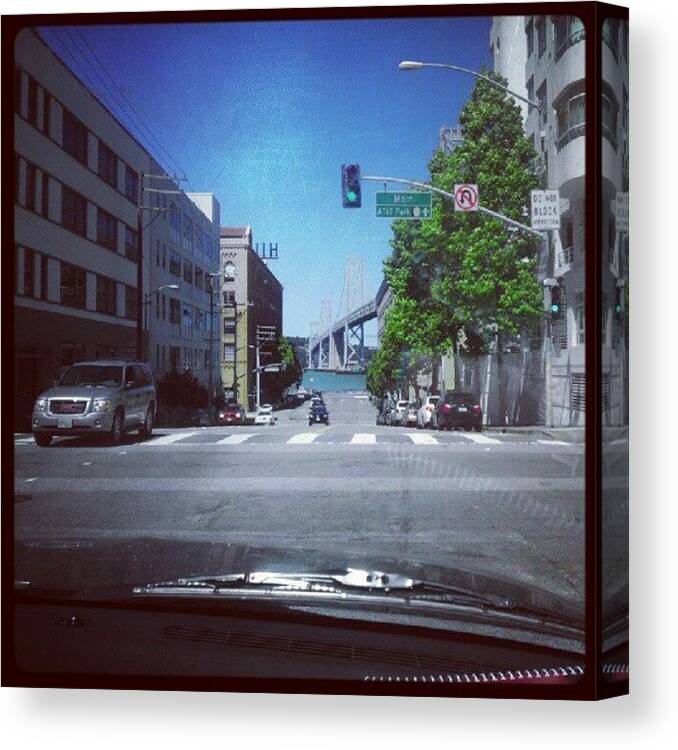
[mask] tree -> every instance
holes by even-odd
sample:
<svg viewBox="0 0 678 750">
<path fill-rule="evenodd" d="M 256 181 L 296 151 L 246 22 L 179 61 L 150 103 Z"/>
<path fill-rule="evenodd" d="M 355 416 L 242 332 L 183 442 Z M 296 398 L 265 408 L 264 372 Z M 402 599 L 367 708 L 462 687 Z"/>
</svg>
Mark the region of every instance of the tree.
<svg viewBox="0 0 678 750">
<path fill-rule="evenodd" d="M 279 360 L 285 365 L 285 370 L 281 373 L 283 390 L 292 386 L 298 386 L 303 377 L 303 369 L 299 361 L 295 347 L 282 335 L 278 341 Z"/>
<path fill-rule="evenodd" d="M 455 356 L 455 371 L 462 341 L 467 349 L 472 341 L 476 350 L 496 345 L 499 374 L 501 414 L 505 412 L 503 388 L 503 337 L 516 334 L 542 315 L 542 294 L 536 278 L 537 246 L 534 237 L 481 213 L 457 213 L 450 199 L 442 199 L 434 195 L 433 218 L 424 222 L 398 221 L 393 223 L 392 254 L 385 265 L 385 274 L 393 293 L 393 335 L 401 350 L 436 355 L 452 350 Z M 429 163 L 432 185 L 451 193 L 455 183 L 478 183 L 481 204 L 525 224 L 530 190 L 539 185 L 532 167 L 537 152 L 523 134 L 521 111 L 510 95 L 487 81 L 479 79 L 459 118 L 465 141 L 451 153 L 437 150 Z M 485 73 L 503 86 L 507 82 L 496 74 Z"/>
</svg>

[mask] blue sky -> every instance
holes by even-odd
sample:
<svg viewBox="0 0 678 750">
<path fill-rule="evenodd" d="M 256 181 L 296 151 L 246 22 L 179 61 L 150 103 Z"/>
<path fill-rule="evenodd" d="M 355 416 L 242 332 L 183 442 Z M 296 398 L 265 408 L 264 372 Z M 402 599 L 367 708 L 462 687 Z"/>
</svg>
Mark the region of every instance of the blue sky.
<svg viewBox="0 0 678 750">
<path fill-rule="evenodd" d="M 288 335 L 307 335 L 311 321 L 318 319 L 321 299 L 331 297 L 336 311 L 341 293 L 346 255 L 363 257 L 365 298 L 373 297 L 382 278 L 381 265 L 389 252 L 390 221 L 375 217 L 374 194 L 381 186 L 363 184 L 363 208 L 355 210 L 341 208 L 340 165 L 344 162 L 360 162 L 364 173 L 423 179 L 442 124 L 454 125 L 475 79 L 445 70 L 398 71 L 398 62 L 403 59 L 450 62 L 474 69 L 490 65 L 489 42 L 490 17 L 459 19 L 417 19 L 79 27 L 79 31 L 118 86 L 190 181 L 185 189 L 214 192 L 221 204 L 222 225 L 252 225 L 255 242 L 278 242 L 280 259 L 270 264 L 284 286 L 284 332 Z M 71 67 L 118 113 L 109 93 L 91 71 L 97 64 L 75 29 L 67 36 L 60 30 L 45 30 L 45 38 Z M 173 168 L 158 147 L 152 149 L 166 167 Z M 145 139 L 145 132 L 136 124 L 131 130 Z"/>
</svg>

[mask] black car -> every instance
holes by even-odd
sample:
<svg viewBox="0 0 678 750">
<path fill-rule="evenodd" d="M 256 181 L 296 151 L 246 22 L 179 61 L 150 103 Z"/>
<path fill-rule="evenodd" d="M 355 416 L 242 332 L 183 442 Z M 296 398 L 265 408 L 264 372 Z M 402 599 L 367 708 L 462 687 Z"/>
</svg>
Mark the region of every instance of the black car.
<svg viewBox="0 0 678 750">
<path fill-rule="evenodd" d="M 309 410 L 308 420 L 310 425 L 314 423 L 323 423 L 327 425 L 329 424 L 329 412 L 325 404 L 321 402 L 317 402 L 312 405 Z"/>
<path fill-rule="evenodd" d="M 446 430 L 462 428 L 469 430 L 473 429 L 479 433 L 482 429 L 482 410 L 477 398 L 472 394 L 467 392 L 447 391 L 439 401 L 434 412 L 435 424 L 439 430 Z"/>
</svg>

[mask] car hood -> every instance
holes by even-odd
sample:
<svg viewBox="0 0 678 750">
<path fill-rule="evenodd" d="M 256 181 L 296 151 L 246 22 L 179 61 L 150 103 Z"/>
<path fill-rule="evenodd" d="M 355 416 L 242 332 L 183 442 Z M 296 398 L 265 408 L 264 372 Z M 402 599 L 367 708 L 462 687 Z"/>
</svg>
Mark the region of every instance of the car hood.
<svg viewBox="0 0 678 750">
<path fill-rule="evenodd" d="M 312 549 L 262 547 L 183 538 L 142 537 L 109 539 L 28 539 L 15 542 L 15 579 L 30 582 L 31 588 L 61 589 L 86 596 L 89 590 L 94 595 L 97 589 L 124 586 L 134 586 L 192 576 L 214 576 L 261 571 L 293 573 L 325 573 L 342 569 L 377 570 L 464 589 L 480 594 L 506 596 L 519 608 L 552 613 L 554 617 L 577 621 L 582 615 L 569 601 L 538 587 L 456 569 L 409 560 L 361 555 L 328 554 Z"/>
<path fill-rule="evenodd" d="M 72 386 L 55 386 L 41 394 L 41 397 L 50 398 L 83 398 L 87 399 L 94 398 L 111 398 L 117 395 L 120 389 L 118 387 L 104 386 L 89 386 L 76 385 Z"/>
</svg>

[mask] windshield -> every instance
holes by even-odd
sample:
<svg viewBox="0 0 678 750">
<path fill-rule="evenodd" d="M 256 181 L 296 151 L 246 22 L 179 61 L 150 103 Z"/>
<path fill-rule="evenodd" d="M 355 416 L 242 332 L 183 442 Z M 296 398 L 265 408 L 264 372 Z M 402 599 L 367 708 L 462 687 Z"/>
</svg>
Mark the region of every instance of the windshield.
<svg viewBox="0 0 678 750">
<path fill-rule="evenodd" d="M 58 385 L 63 386 L 72 386 L 76 385 L 85 386 L 110 386 L 112 387 L 121 385 L 123 368 L 120 366 L 86 365 L 76 365 L 71 367 L 67 370 L 59 381 Z"/>
<path fill-rule="evenodd" d="M 585 193 L 583 100 L 584 34 L 568 35 L 564 54 L 548 31 L 541 54 L 526 54 L 524 30 L 539 17 L 423 17 L 156 23 L 132 16 L 123 26 L 100 22 L 78 27 L 78 39 L 104 64 L 136 109 L 154 120 L 168 157 L 128 124 L 98 88 L 92 93 L 58 25 L 22 33 L 15 50 L 22 115 L 16 148 L 23 193 L 34 168 L 65 187 L 57 223 L 35 211 L 18 211 L 16 325 L 15 530 L 24 547 L 17 573 L 23 580 L 67 584 L 87 597 L 101 586 L 135 585 L 233 573 L 364 570 L 426 582 L 454 581 L 478 602 L 512 601 L 516 612 L 538 611 L 545 624 L 569 614 L 584 623 L 584 437 L 587 409 L 585 265 Z M 614 305 L 622 287 L 607 290 L 606 426 L 624 429 L 625 317 Z M 33 82 L 40 102 L 62 102 L 64 137 L 45 152 L 42 113 L 31 121 Z M 412 50 L 488 74 L 480 77 L 453 70 L 416 70 Z M 364 596 L 352 605 L 352 618 L 372 622 L 388 609 Z M 172 66 L 164 81 L 158 79 L 157 51 L 171 52 Z M 436 615 L 452 630 L 456 616 L 436 599 Z M 551 225 L 535 210 L 531 201 L 549 199 Z M 45 235 L 34 249 L 24 246 L 37 221 Z M 60 395 L 41 399 L 65 368 Z M 496 34 L 519 58 L 497 54 Z M 523 45 L 511 45 L 509 29 L 519 29 Z M 125 362 L 133 385 L 123 388 L 123 366 Z"/>
</svg>

